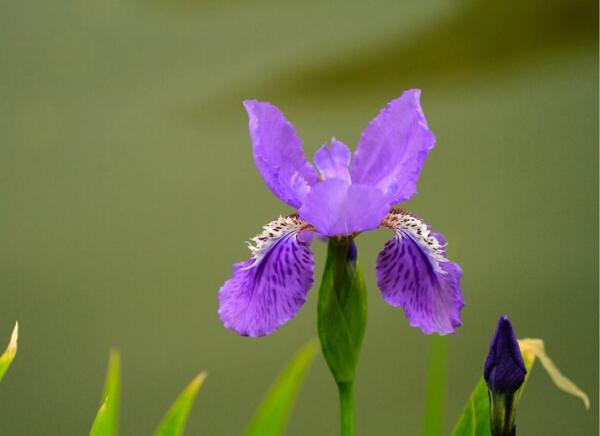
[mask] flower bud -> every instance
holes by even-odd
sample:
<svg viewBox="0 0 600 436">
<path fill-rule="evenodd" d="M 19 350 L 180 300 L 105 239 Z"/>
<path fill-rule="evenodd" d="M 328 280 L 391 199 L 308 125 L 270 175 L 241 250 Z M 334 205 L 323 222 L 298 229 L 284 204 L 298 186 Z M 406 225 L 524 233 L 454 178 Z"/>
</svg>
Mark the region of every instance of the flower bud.
<svg viewBox="0 0 600 436">
<path fill-rule="evenodd" d="M 507 316 L 502 316 L 499 320 L 495 334 L 491 342 L 488 356 L 485 363 L 484 372 L 484 377 L 489 387 L 490 391 L 507 394 L 513 393 L 517 391 L 524 381 L 526 373 L 526 369 L 516 337 L 509 320 Z"/>
<path fill-rule="evenodd" d="M 527 373 L 518 343 L 510 322 L 507 316 L 503 316 L 499 319 L 496 331 L 492 339 L 484 368 L 484 378 L 487 384 L 490 400 L 491 426 L 492 436 L 507 436 L 516 434 L 514 421 L 518 397 L 518 391 L 524 382 Z"/>
</svg>

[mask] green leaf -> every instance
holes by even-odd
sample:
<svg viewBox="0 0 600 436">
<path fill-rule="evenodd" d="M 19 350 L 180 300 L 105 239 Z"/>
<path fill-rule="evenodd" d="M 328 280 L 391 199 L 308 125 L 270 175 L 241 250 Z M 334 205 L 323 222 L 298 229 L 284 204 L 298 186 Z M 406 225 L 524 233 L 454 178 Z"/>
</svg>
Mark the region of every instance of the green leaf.
<svg viewBox="0 0 600 436">
<path fill-rule="evenodd" d="M 103 396 L 103 402 L 94 421 L 90 432 L 90 436 L 116 436 L 118 433 L 118 420 L 120 396 L 120 353 L 116 350 L 111 350 L 109 357 L 108 367 Z"/>
<path fill-rule="evenodd" d="M 107 433 L 104 433 L 106 426 L 106 416 L 107 406 L 106 401 L 103 402 L 98 411 L 94 421 L 90 432 L 90 436 L 102 436 Z"/>
<path fill-rule="evenodd" d="M 311 341 L 302 348 L 294 357 L 288 365 L 280 374 L 272 386 L 259 407 L 254 417 L 245 432 L 245 436 L 277 436 L 282 435 L 288 420 L 300 387 L 318 351 L 318 346 L 316 341 Z"/>
<path fill-rule="evenodd" d="M 472 392 L 460 418 L 452 433 L 452 436 L 488 436 L 491 434 L 490 425 L 490 411 L 487 386 L 483 378 L 481 378 Z"/>
<path fill-rule="evenodd" d="M 487 385 L 482 377 L 472 393 L 453 431 L 451 436 L 490 436 L 490 408 Z M 558 388 L 582 400 L 586 409 L 589 409 L 589 399 L 585 393 L 559 371 L 555 364 L 546 354 L 543 341 L 539 339 L 524 339 L 519 341 L 520 348 L 527 371 L 525 382 L 518 392 L 519 398 L 523 393 L 537 357 L 544 368 Z"/>
<path fill-rule="evenodd" d="M 180 395 L 171 407 L 163 419 L 155 433 L 155 436 L 179 436 L 183 435 L 184 428 L 190 411 L 196 396 L 206 377 L 206 373 L 202 372 L 190 383 Z"/>
<path fill-rule="evenodd" d="M 352 252 L 355 248 L 352 241 L 348 238 L 338 239 L 331 238 L 329 242 L 327 259 L 319 292 L 318 307 L 318 331 L 324 357 L 337 383 L 353 383 L 367 320 L 367 295 L 363 276 Z"/>
<path fill-rule="evenodd" d="M 0 357 L 0 381 L 2 380 L 5 374 L 15 357 L 17 352 L 18 332 L 18 322 L 16 322 L 7 347 L 4 353 Z"/>
</svg>

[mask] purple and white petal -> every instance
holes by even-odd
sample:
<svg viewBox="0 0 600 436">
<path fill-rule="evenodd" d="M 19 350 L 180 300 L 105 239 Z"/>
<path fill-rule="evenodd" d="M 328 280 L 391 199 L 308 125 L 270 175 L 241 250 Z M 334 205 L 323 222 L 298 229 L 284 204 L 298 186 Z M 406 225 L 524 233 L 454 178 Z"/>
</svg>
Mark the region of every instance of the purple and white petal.
<svg viewBox="0 0 600 436">
<path fill-rule="evenodd" d="M 350 149 L 343 143 L 333 138 L 329 148 L 324 144 L 315 154 L 313 161 L 315 166 L 318 170 L 323 180 L 334 178 L 340 179 L 350 183 L 350 177 L 349 168 L 351 157 Z"/>
<path fill-rule="evenodd" d="M 232 277 L 224 283 L 219 292 L 219 316 L 225 326 L 241 335 L 256 337 L 267 335 L 294 317 L 305 302 L 309 290 L 313 283 L 314 261 L 309 242 L 299 236 L 308 225 L 295 216 L 279 217 L 264 227 L 264 231 L 252 240 L 253 245 L 249 244 L 253 255 L 249 260 L 235 264 L 232 270 Z"/>
<path fill-rule="evenodd" d="M 253 145 L 253 152 L 255 163 L 265 182 L 273 194 L 289 205 L 296 208 L 300 206 L 302 197 L 307 193 L 311 186 L 318 181 L 318 176 L 315 170 L 307 160 L 301 148 L 302 141 L 297 134 L 293 126 L 278 108 L 269 103 L 252 100 L 245 100 L 244 104 L 249 117 L 249 130 Z"/>
<path fill-rule="evenodd" d="M 430 149 L 434 148 L 435 138 L 429 128 L 420 104 L 420 90 L 415 89 L 406 91 L 398 98 L 390 102 L 367 126 L 363 132 L 354 155 L 351 170 L 351 176 L 354 183 L 369 184 L 380 188 L 389 198 L 392 205 L 409 199 L 417 190 L 417 182 L 423 165 Z"/>
<path fill-rule="evenodd" d="M 351 184 L 340 179 L 334 178 L 323 181 L 312 187 L 311 191 L 307 194 L 299 211 L 300 217 L 314 227 L 320 234 L 328 236 L 341 236 L 374 229 L 378 227 L 390 209 L 390 206 L 385 195 L 375 187 L 367 185 Z"/>
<path fill-rule="evenodd" d="M 426 334 L 437 333 L 443 335 L 455 332 L 455 328 L 461 326 L 460 312 L 464 304 L 460 286 L 462 271 L 458 265 L 446 259 L 444 238 L 430 231 L 429 226 L 416 217 L 402 210 L 395 209 L 384 219 L 384 225 L 395 231 L 395 237 L 386 243 L 377 260 L 377 281 L 383 298 L 389 305 L 402 307 L 411 326 L 418 327 Z"/>
</svg>

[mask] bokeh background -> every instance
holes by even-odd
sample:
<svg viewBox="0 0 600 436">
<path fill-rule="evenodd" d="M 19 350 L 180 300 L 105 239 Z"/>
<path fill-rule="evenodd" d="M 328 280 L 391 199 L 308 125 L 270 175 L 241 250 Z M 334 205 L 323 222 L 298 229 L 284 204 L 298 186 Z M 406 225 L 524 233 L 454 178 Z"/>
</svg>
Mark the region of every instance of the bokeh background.
<svg viewBox="0 0 600 436">
<path fill-rule="evenodd" d="M 242 99 L 257 98 L 275 102 L 297 126 L 309 156 L 333 135 L 354 146 L 363 127 L 385 103 L 411 87 L 423 88 L 422 105 L 439 142 L 423 170 L 418 194 L 407 206 L 448 237 L 450 257 L 464 268 L 464 327 L 450 338 L 446 425 L 450 429 L 479 375 L 497 316 L 509 314 L 519 335 L 545 338 L 550 355 L 592 398 L 592 410 L 585 412 L 580 402 L 556 390 L 540 367 L 535 369 L 518 415 L 522 435 L 597 435 L 598 427 L 598 9 L 594 0 L 353 2 L 201 1 L 102 1 L 10 0 L 0 3 L 0 331 L 7 340 L 15 318 L 21 322 L 20 353 L 0 389 L 0 435 L 86 435 L 100 402 L 108 349 L 115 344 L 123 355 L 122 435 L 149 435 L 181 388 L 202 368 L 211 373 L 191 415 L 187 435 L 235 435 L 241 432 L 276 373 L 304 342 L 316 334 L 315 290 L 299 316 L 272 336 L 257 340 L 241 338 L 222 327 L 217 316 L 217 290 L 230 273 L 231 264 L 248 256 L 244 241 L 256 234 L 264 223 L 289 210 L 268 192 L 254 167 Z M 358 428 L 361 435 L 416 435 L 422 420 L 429 338 L 409 326 L 401 312 L 380 300 L 374 279 L 374 259 L 389 235 L 383 232 L 359 237 L 360 256 L 370 288 L 369 321 L 357 383 Z M 337 431 L 337 396 L 324 362 L 319 358 L 306 382 L 290 424 L 288 435 L 334 435 Z M 318 265 L 324 260 L 324 244 L 315 244 Z"/>
</svg>

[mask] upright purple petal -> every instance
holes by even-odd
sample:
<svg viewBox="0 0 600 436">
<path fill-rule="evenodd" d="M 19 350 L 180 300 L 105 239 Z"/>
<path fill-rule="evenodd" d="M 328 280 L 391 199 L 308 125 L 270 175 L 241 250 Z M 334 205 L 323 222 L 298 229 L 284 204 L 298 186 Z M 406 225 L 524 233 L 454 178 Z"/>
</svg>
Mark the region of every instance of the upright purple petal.
<svg viewBox="0 0 600 436">
<path fill-rule="evenodd" d="M 278 108 L 269 103 L 252 100 L 245 100 L 244 104 L 249 117 L 249 130 L 253 145 L 253 151 L 255 163 L 267 185 L 274 195 L 289 205 L 296 208 L 300 206 L 302 197 L 318 179 L 316 171 L 306 159 L 301 147 L 302 142 L 292 125 Z"/>
<path fill-rule="evenodd" d="M 340 179 L 350 183 L 350 177 L 349 168 L 351 157 L 351 153 L 348 147 L 341 142 L 333 138 L 329 148 L 324 144 L 316 153 L 313 159 L 313 161 L 319 172 L 323 180 L 334 178 Z"/>
<path fill-rule="evenodd" d="M 432 233 L 423 221 L 403 211 L 395 209 L 385 218 L 385 225 L 395 230 L 395 237 L 387 243 L 377 259 L 377 281 L 383 298 L 389 305 L 402 307 L 411 326 L 418 327 L 426 334 L 436 333 L 443 334 L 454 333 L 456 327 L 461 326 L 460 312 L 464 304 L 460 286 L 462 271 L 458 265 L 446 259 L 443 238 L 439 238 L 438 234 Z"/>
<path fill-rule="evenodd" d="M 389 103 L 368 125 L 363 132 L 355 152 L 351 168 L 351 176 L 354 183 L 370 184 L 377 187 L 388 195 L 392 204 L 398 203 L 409 199 L 417 190 L 417 182 L 423 165 L 430 149 L 434 148 L 435 138 L 428 125 L 420 105 L 420 98 L 421 90 L 407 90 L 397 99 Z"/>
<path fill-rule="evenodd" d="M 235 264 L 232 271 L 232 277 L 224 283 L 219 292 L 219 316 L 225 326 L 241 335 L 256 337 L 267 335 L 295 316 L 306 300 L 307 294 L 313 282 L 314 261 L 309 243 L 298 236 L 307 225 L 294 216 L 281 217 L 265 226 L 263 233 L 252 240 L 256 244 L 250 247 L 254 256 L 246 261 Z"/>
<path fill-rule="evenodd" d="M 300 217 L 313 226 L 320 234 L 328 236 L 348 235 L 377 228 L 380 224 L 390 208 L 388 201 L 381 191 L 372 186 L 356 184 L 350 184 L 340 179 L 334 178 L 314 185 L 305 198 L 299 212 Z"/>
</svg>

